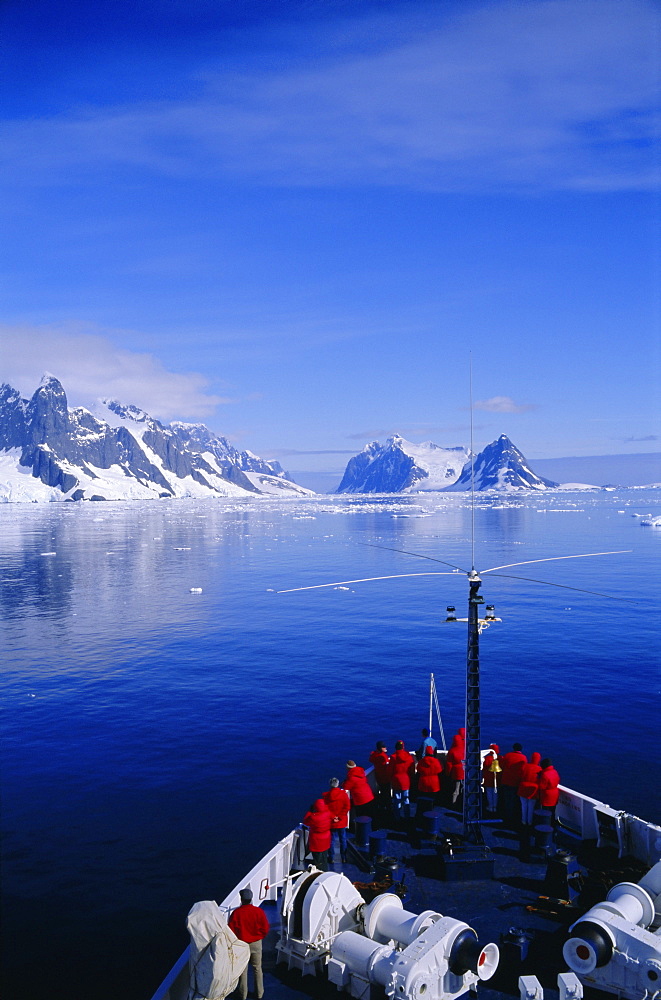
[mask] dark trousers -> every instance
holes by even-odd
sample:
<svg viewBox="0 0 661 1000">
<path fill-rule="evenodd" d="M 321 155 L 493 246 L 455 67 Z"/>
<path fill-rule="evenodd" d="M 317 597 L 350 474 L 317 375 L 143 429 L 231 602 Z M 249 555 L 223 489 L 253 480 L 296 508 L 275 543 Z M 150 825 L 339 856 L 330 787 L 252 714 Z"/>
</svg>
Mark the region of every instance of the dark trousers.
<svg viewBox="0 0 661 1000">
<path fill-rule="evenodd" d="M 520 810 L 520 804 L 517 792 L 517 787 L 501 784 L 499 791 L 499 800 L 505 822 L 515 825 L 519 824 L 521 819 Z"/>
<path fill-rule="evenodd" d="M 311 851 L 312 858 L 315 865 L 320 871 L 328 871 L 328 851 L 317 852 Z"/>
</svg>

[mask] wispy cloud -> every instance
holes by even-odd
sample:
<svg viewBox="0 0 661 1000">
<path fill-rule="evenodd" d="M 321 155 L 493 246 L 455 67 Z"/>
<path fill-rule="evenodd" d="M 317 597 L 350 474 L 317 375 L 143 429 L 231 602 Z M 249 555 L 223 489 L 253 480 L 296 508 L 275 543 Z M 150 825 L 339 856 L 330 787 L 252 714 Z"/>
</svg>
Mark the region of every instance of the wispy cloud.
<svg viewBox="0 0 661 1000">
<path fill-rule="evenodd" d="M 470 424 L 450 425 L 438 425 L 416 424 L 414 425 L 402 425 L 387 427 L 375 428 L 353 433 L 346 435 L 346 439 L 365 442 L 381 438 L 387 438 L 396 434 L 407 435 L 417 438 L 433 434 L 435 435 L 464 434 L 470 430 Z"/>
<path fill-rule="evenodd" d="M 76 168 L 124 166 L 178 176 L 226 174 L 273 184 L 379 183 L 445 190 L 564 188 L 595 191 L 649 188 L 658 181 L 650 145 L 659 125 L 654 110 L 657 81 L 654 41 L 661 15 L 652 0 L 541 0 L 525 3 L 503 0 L 489 4 L 458 6 L 450 19 L 442 10 L 405 36 L 388 20 L 361 18 L 363 37 L 376 39 L 359 47 L 347 24 L 346 37 L 306 66 L 299 59 L 295 69 L 257 69 L 249 64 L 243 73 L 208 66 L 201 93 L 191 99 L 189 78 L 185 82 L 186 98 L 75 111 L 50 119 L 5 122 L 2 147 L 26 179 L 66 180 Z"/>
<path fill-rule="evenodd" d="M 391 436 L 399 431 L 392 428 L 375 428 L 346 435 L 347 440 L 364 441 L 370 441 L 381 438 Z"/>
<path fill-rule="evenodd" d="M 212 394 L 208 378 L 195 372 L 169 372 L 156 357 L 148 353 L 140 353 L 116 347 L 110 338 L 98 333 L 69 328 L 0 325 L 0 380 L 8 382 L 28 397 L 34 392 L 44 371 L 49 370 L 62 382 L 71 405 L 89 405 L 100 397 L 113 397 L 122 402 L 135 404 L 159 419 L 203 419 L 211 416 L 219 405 L 234 402 L 232 397 Z"/>
<path fill-rule="evenodd" d="M 283 457 L 303 455 L 351 455 L 355 454 L 355 450 L 341 450 L 337 449 L 315 450 L 281 449 L 278 449 L 269 451 L 269 455 L 273 457 Z"/>
<path fill-rule="evenodd" d="M 485 400 L 479 400 L 474 402 L 474 409 L 496 413 L 501 413 L 518 414 L 530 411 L 536 409 L 536 404 L 517 404 L 509 396 L 495 396 Z"/>
</svg>

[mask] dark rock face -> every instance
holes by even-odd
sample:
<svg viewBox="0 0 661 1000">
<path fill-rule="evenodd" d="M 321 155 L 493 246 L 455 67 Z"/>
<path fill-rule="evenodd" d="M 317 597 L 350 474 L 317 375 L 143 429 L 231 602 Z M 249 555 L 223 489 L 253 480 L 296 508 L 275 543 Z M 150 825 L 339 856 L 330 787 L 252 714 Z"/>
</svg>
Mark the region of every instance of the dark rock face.
<svg viewBox="0 0 661 1000">
<path fill-rule="evenodd" d="M 344 475 L 336 491 L 337 493 L 358 492 L 368 475 L 370 467 L 381 450 L 379 443 L 375 441 L 365 447 L 363 451 L 351 458 L 347 464 Z"/>
<path fill-rule="evenodd" d="M 115 427 L 81 407 L 69 411 L 64 388 L 54 376 L 46 375 L 29 402 L 9 385 L 0 385 L 0 450 L 19 449 L 21 466 L 32 470 L 32 475 L 47 485 L 71 494 L 71 499 L 105 499 L 99 492 L 91 495 L 79 486 L 81 474 L 98 481 L 100 470 L 114 470 L 152 490 L 155 496 L 168 497 L 176 495 L 172 482 L 189 478 L 212 493 L 227 493 L 223 487 L 230 483 L 252 493 L 262 492 L 246 477 L 245 472 L 258 472 L 289 481 L 277 463 L 268 463 L 248 452 L 241 452 L 200 424 L 193 425 L 177 423 L 168 428 L 135 406 L 124 406 L 114 401 L 104 401 L 109 410 L 136 430 L 135 435 L 124 425 Z"/>
<path fill-rule="evenodd" d="M 7 450 L 15 448 L 23 448 L 27 441 L 26 402 L 17 391 L 7 384 L 1 384 L 0 392 L 0 450 Z"/>
<path fill-rule="evenodd" d="M 425 476 L 421 470 L 414 470 L 413 459 L 398 448 L 389 448 L 378 456 L 378 461 L 364 462 L 365 453 L 350 460 L 338 489 L 337 493 L 398 493 Z M 352 462 L 357 463 L 350 468 Z"/>
<path fill-rule="evenodd" d="M 52 376 L 46 375 L 32 397 L 27 406 L 26 415 L 29 442 L 35 445 L 49 443 L 53 450 L 61 452 L 66 449 L 69 435 L 69 415 L 66 395 L 60 382 Z"/>
<path fill-rule="evenodd" d="M 224 470 L 229 474 L 229 469 L 238 469 L 247 472 L 257 472 L 289 480 L 288 476 L 277 461 L 267 462 L 249 452 L 240 452 L 224 437 L 213 434 L 204 424 L 193 424 L 178 422 L 172 422 L 170 428 L 186 446 L 188 450 L 199 454 L 207 452 L 213 455 Z"/>
<path fill-rule="evenodd" d="M 559 484 L 538 476 L 528 467 L 525 457 L 513 444 L 507 436 L 501 435 L 498 439 L 490 444 L 475 457 L 473 474 L 475 490 L 482 491 L 492 489 L 504 490 L 521 489 L 543 489 L 556 486 Z M 458 480 L 452 485 L 446 491 L 466 491 L 471 489 L 471 463 L 467 462 Z"/>
<path fill-rule="evenodd" d="M 342 480 L 336 493 L 369 493 L 398 492 L 411 487 L 428 476 L 427 472 L 416 466 L 413 458 L 402 450 L 397 443 L 397 437 L 389 439 L 385 447 L 374 441 L 360 453 L 349 460 Z"/>
</svg>

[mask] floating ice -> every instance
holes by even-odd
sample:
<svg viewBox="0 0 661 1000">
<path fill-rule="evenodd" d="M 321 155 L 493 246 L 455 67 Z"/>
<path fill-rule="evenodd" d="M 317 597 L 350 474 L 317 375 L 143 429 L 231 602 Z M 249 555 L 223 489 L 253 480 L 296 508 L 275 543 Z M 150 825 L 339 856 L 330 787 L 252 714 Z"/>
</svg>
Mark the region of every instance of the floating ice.
<svg viewBox="0 0 661 1000">
<path fill-rule="evenodd" d="M 56 556 L 57 553 L 54 551 L 50 552 L 43 552 L 39 554 L 42 556 Z"/>
<path fill-rule="evenodd" d="M 202 593 L 203 589 L 200 587 L 191 587 L 190 589 L 190 593 Z"/>
</svg>

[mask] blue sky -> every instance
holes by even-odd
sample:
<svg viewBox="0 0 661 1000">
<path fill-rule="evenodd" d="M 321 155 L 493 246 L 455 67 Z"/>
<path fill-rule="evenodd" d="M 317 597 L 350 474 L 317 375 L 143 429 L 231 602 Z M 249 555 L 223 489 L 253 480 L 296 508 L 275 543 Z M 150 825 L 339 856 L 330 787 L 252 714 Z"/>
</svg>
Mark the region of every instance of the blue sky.
<svg viewBox="0 0 661 1000">
<path fill-rule="evenodd" d="M 468 369 L 472 351 L 477 447 L 506 432 L 530 458 L 659 451 L 659 228 L 658 90 L 661 61 L 661 9 L 649 0 L 215 0 L 5 0 L 0 9 L 2 57 L 0 376 L 30 395 L 45 369 L 61 378 L 73 404 L 110 394 L 165 419 L 201 420 L 239 445 L 294 469 L 337 470 L 369 440 L 392 434 L 449 445 L 469 442 Z"/>
</svg>

